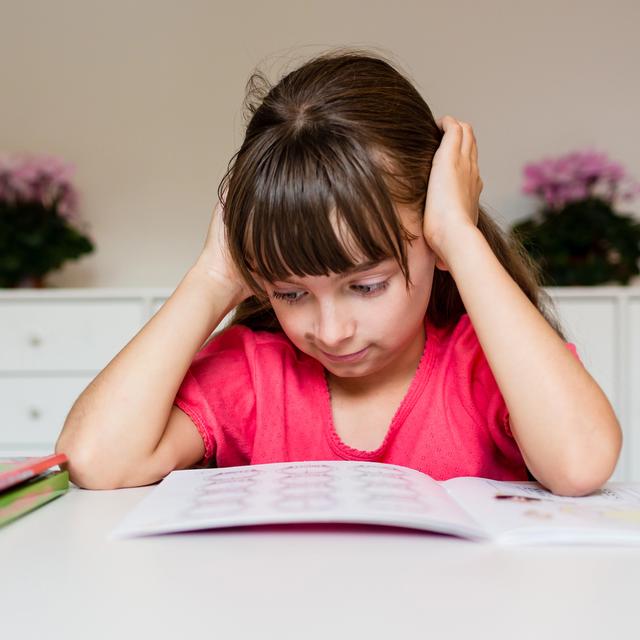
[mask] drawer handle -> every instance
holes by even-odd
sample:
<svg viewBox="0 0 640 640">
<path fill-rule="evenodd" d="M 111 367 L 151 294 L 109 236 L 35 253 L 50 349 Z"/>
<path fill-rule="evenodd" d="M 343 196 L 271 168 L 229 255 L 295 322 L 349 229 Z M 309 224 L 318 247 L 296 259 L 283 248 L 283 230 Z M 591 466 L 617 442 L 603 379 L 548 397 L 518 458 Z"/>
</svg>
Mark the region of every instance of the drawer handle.
<svg viewBox="0 0 640 640">
<path fill-rule="evenodd" d="M 34 420 L 36 420 L 40 418 L 42 414 L 40 409 L 36 407 L 31 407 L 29 410 L 29 417 Z"/>
<path fill-rule="evenodd" d="M 36 347 L 41 345 L 43 341 L 41 337 L 40 336 L 36 334 L 31 334 L 33 335 L 29 336 L 28 341 L 30 345 Z"/>
</svg>

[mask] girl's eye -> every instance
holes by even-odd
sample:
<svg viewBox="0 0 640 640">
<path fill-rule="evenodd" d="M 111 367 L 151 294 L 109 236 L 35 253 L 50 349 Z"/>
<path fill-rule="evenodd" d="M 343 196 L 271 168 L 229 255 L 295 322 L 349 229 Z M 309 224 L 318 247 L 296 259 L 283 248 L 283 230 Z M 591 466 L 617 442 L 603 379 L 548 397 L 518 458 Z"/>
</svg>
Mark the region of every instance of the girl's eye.
<svg viewBox="0 0 640 640">
<path fill-rule="evenodd" d="M 388 285 L 388 281 L 382 281 L 384 282 L 359 285 L 352 285 L 352 287 L 360 293 L 364 297 L 372 296 L 383 291 Z M 288 304 L 296 304 L 303 296 L 305 292 L 284 292 L 284 293 L 273 291 L 273 298 L 283 300 Z"/>
<path fill-rule="evenodd" d="M 273 298 L 283 300 L 289 304 L 294 304 L 300 299 L 295 297 L 298 294 L 295 292 L 290 292 L 282 293 L 274 291 L 273 294 Z"/>
<path fill-rule="evenodd" d="M 388 281 L 384 281 L 379 283 L 374 283 L 362 285 L 353 285 L 353 287 L 361 292 L 365 296 L 369 296 L 382 291 L 388 286 Z"/>
</svg>

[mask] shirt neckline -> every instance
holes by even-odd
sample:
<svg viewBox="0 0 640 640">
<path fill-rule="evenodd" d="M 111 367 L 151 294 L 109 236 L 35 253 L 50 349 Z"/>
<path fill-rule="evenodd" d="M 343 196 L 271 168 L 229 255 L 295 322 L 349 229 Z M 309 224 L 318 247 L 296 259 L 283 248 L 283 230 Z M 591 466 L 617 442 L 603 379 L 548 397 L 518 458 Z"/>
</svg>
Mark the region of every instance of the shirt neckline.
<svg viewBox="0 0 640 640">
<path fill-rule="evenodd" d="M 424 388 L 427 382 L 433 366 L 435 349 L 435 344 L 437 337 L 437 330 L 425 317 L 425 345 L 418 365 L 408 389 L 390 423 L 382 443 L 375 450 L 363 450 L 355 448 L 343 442 L 335 428 L 329 388 L 325 375 L 325 370 L 321 363 L 317 360 L 319 374 L 318 385 L 323 426 L 326 438 L 332 450 L 341 457 L 346 459 L 369 460 L 377 458 L 383 454 L 389 443 L 404 422 Z"/>
</svg>

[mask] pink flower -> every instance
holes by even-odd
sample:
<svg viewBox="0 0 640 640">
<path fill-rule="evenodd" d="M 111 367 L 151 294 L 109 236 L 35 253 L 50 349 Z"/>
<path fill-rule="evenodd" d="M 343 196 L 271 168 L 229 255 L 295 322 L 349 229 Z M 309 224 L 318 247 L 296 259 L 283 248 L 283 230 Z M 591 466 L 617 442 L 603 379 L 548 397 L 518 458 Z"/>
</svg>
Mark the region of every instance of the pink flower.
<svg viewBox="0 0 640 640">
<path fill-rule="evenodd" d="M 624 168 L 618 163 L 610 161 L 605 154 L 594 150 L 572 152 L 556 158 L 545 158 L 538 162 L 525 165 L 523 172 L 524 180 L 522 193 L 540 197 L 546 207 L 557 210 L 568 203 L 598 196 L 613 205 L 617 196 L 626 201 L 632 199 L 640 192 L 640 183 L 632 183 L 629 188 L 622 190 L 620 183 L 627 178 Z"/>
<path fill-rule="evenodd" d="M 0 156 L 0 201 L 14 205 L 37 202 L 49 209 L 56 208 L 59 214 L 70 221 L 77 218 L 78 195 L 72 183 L 72 178 L 75 172 L 75 166 L 57 157 L 45 155 L 37 156 L 26 154 L 18 154 L 11 156 L 7 154 Z"/>
</svg>

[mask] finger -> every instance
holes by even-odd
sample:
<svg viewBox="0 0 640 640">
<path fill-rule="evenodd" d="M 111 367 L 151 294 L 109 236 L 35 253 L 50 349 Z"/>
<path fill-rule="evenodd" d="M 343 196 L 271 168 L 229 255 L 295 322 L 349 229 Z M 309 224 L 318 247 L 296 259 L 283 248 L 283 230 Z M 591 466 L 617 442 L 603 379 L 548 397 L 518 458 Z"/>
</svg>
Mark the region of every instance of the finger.
<svg viewBox="0 0 640 640">
<path fill-rule="evenodd" d="M 458 120 L 452 116 L 448 115 L 443 116 L 435 120 L 437 127 L 444 131 L 449 128 L 453 125 L 459 124 Z"/>
<path fill-rule="evenodd" d="M 446 148 L 449 148 L 456 153 L 460 153 L 463 133 L 460 123 L 456 119 L 451 116 L 446 115 L 436 121 L 440 123 L 439 127 L 445 132 L 441 142 L 441 146 L 444 144 Z"/>
<path fill-rule="evenodd" d="M 461 151 L 462 155 L 472 160 L 474 156 L 475 135 L 470 124 L 466 122 L 460 121 L 460 125 L 462 130 Z"/>
<path fill-rule="evenodd" d="M 471 147 L 471 163 L 475 171 L 478 172 L 478 155 L 477 142 L 474 135 Z"/>
</svg>

